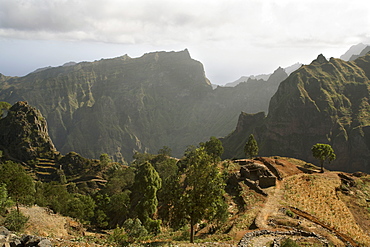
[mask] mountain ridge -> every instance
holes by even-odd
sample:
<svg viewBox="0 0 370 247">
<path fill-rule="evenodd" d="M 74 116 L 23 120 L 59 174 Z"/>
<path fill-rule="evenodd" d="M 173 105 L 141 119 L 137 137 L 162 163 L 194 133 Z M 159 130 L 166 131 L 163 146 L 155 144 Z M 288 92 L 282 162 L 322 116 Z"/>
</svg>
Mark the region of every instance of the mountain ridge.
<svg viewBox="0 0 370 247">
<path fill-rule="evenodd" d="M 314 163 L 318 163 L 311 155 L 311 146 L 319 142 L 332 145 L 337 154 L 337 159 L 328 168 L 349 171 L 361 170 L 369 173 L 370 167 L 367 161 L 369 157 L 369 117 L 369 71 L 370 55 L 363 56 L 354 61 L 350 62 L 332 58 L 328 61 L 324 56 L 320 55 L 309 65 L 303 66 L 281 83 L 276 93 L 271 99 L 267 117 L 257 119 L 254 115 L 246 114 L 240 117 L 235 131 L 223 140 L 227 157 L 232 157 L 232 152 L 237 150 L 237 157 L 243 155 L 243 146 L 250 133 L 254 134 L 260 144 L 261 155 L 266 156 L 277 155 L 288 156 L 302 159 Z"/>
<path fill-rule="evenodd" d="M 259 111 L 267 109 L 268 99 L 264 99 L 262 104 L 251 104 L 240 89 L 213 89 L 205 74 L 203 65 L 198 61 L 192 59 L 188 50 L 177 52 L 158 52 L 148 53 L 138 58 L 131 58 L 126 55 L 117 58 L 105 59 L 93 62 L 83 62 L 69 66 L 60 66 L 29 74 L 23 77 L 6 78 L 0 82 L 0 100 L 12 103 L 25 101 L 39 109 L 47 120 L 50 135 L 57 149 L 64 153 L 74 151 L 90 158 L 97 158 L 102 153 L 107 153 L 117 161 L 130 160 L 135 152 L 155 152 L 164 146 L 172 147 L 174 155 L 180 156 L 188 145 L 195 144 L 206 140 L 211 136 L 225 136 L 232 130 L 241 111 Z M 244 96 L 231 98 L 227 97 L 237 91 Z"/>
</svg>

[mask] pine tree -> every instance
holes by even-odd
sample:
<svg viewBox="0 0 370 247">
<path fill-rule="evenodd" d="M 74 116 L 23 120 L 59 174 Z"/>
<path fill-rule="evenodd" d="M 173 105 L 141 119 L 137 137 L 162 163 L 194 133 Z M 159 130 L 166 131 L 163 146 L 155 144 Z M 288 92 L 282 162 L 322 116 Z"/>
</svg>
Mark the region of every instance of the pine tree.
<svg viewBox="0 0 370 247">
<path fill-rule="evenodd" d="M 132 192 L 132 202 L 131 206 L 136 215 L 140 220 L 148 231 L 154 233 L 159 233 L 160 229 L 160 220 L 154 220 L 153 216 L 157 209 L 158 202 L 157 197 L 157 192 L 161 187 L 161 179 L 157 172 L 151 164 L 147 161 L 140 165 L 136 174 Z"/>
<path fill-rule="evenodd" d="M 216 165 L 212 162 L 212 158 L 206 151 L 204 147 L 200 147 L 191 151 L 186 154 L 185 161 L 187 164 L 187 168 L 184 175 L 185 179 L 181 180 L 179 188 L 182 188 L 180 200 L 175 206 L 179 216 L 181 215 L 189 220 L 191 230 L 190 241 L 192 244 L 194 241 L 194 225 L 202 220 L 207 220 L 222 219 L 226 217 L 227 207 L 223 197 L 225 184 L 224 184 L 220 173 Z"/>
<path fill-rule="evenodd" d="M 248 139 L 247 143 L 245 145 L 244 150 L 246 157 L 251 159 L 252 158 L 258 155 L 259 150 L 258 145 L 255 139 L 253 134 L 251 134 Z"/>
<path fill-rule="evenodd" d="M 206 143 L 201 143 L 201 146 L 203 146 L 208 154 L 212 157 L 214 163 L 215 163 L 221 159 L 221 156 L 224 152 L 224 148 L 221 141 L 215 137 L 213 136 L 211 136 L 209 141 L 205 142 Z"/>
</svg>

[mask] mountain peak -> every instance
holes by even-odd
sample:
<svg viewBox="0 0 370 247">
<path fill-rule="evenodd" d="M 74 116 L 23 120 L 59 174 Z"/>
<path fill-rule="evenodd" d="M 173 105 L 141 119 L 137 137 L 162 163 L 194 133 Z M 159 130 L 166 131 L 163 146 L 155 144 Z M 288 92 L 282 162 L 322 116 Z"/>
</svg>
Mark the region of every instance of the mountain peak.
<svg viewBox="0 0 370 247">
<path fill-rule="evenodd" d="M 24 162 L 38 158 L 41 155 L 48 158 L 53 158 L 56 152 L 54 145 L 49 136 L 45 118 L 41 115 L 40 111 L 32 107 L 26 101 L 19 101 L 10 108 L 6 117 L 0 119 L 0 147 L 6 155 L 9 155 L 10 157 Z"/>
<path fill-rule="evenodd" d="M 319 54 L 321 55 L 318 55 L 317 59 L 312 62 L 312 63 L 316 63 L 314 62 L 321 64 L 328 63 L 328 60 L 322 55 L 324 54 Z"/>
</svg>

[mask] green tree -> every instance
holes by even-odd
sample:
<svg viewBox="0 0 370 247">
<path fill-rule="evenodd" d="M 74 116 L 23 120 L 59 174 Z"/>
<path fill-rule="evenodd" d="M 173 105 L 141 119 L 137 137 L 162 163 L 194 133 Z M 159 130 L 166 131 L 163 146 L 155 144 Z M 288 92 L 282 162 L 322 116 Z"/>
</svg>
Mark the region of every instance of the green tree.
<svg viewBox="0 0 370 247">
<path fill-rule="evenodd" d="M 248 140 L 245 145 L 244 150 L 246 157 L 251 159 L 252 158 L 258 155 L 259 150 L 257 142 L 255 139 L 253 134 L 250 134 Z"/>
<path fill-rule="evenodd" d="M 36 190 L 35 201 L 37 205 L 44 207 L 46 206 L 53 210 L 54 212 L 59 213 L 66 214 L 68 213 L 68 209 L 67 205 L 68 201 L 72 198 L 72 196 L 67 190 L 66 186 L 53 182 L 47 183 L 37 182 L 36 185 Z"/>
<path fill-rule="evenodd" d="M 27 205 L 31 205 L 34 201 L 35 188 L 33 180 L 25 171 L 22 166 L 17 163 L 11 161 L 7 161 L 4 163 L 0 164 L 0 184 L 4 183 L 10 196 L 12 200 L 16 203 L 17 211 L 19 214 L 19 205 L 22 204 Z"/>
<path fill-rule="evenodd" d="M 29 219 L 30 218 L 24 215 L 20 212 L 16 210 L 11 210 L 9 214 L 6 216 L 4 224 L 6 228 L 7 228 L 12 231 L 21 231 L 25 226 Z"/>
<path fill-rule="evenodd" d="M 3 215 L 8 207 L 12 206 L 13 204 L 12 200 L 8 197 L 7 189 L 5 184 L 1 184 L 0 187 L 0 215 Z"/>
<path fill-rule="evenodd" d="M 90 196 L 86 195 L 79 194 L 75 194 L 74 197 L 69 200 L 67 204 L 67 212 L 64 213 L 67 215 L 76 218 L 80 220 L 84 223 L 90 223 L 90 221 L 94 215 L 95 203 L 93 199 Z"/>
<path fill-rule="evenodd" d="M 215 137 L 213 136 L 211 136 L 209 141 L 208 141 L 199 145 L 204 147 L 206 152 L 212 157 L 214 163 L 216 163 L 218 161 L 222 159 L 220 158 L 224 151 L 224 148 L 221 141 Z"/>
<path fill-rule="evenodd" d="M 109 156 L 108 154 L 104 153 L 100 155 L 100 165 L 101 169 L 107 168 L 112 161 Z"/>
<path fill-rule="evenodd" d="M 125 191 L 112 195 L 106 209 L 106 213 L 109 218 L 109 226 L 113 227 L 119 225 L 121 226 L 128 217 L 129 216 L 130 206 L 130 191 L 126 190 Z"/>
<path fill-rule="evenodd" d="M 185 179 L 180 180 L 180 184 L 179 188 L 182 188 L 180 200 L 175 206 L 176 214 L 179 216 L 185 217 L 190 222 L 190 242 L 194 243 L 194 225 L 202 220 L 209 220 L 222 219 L 226 217 L 227 207 L 223 197 L 225 184 L 217 167 L 212 161 L 212 157 L 207 153 L 204 147 L 200 147 L 192 150 L 188 150 L 185 157 L 185 163 L 187 163 L 187 168 L 185 171 Z"/>
<path fill-rule="evenodd" d="M 138 166 L 133 187 L 132 194 L 131 206 L 136 215 L 140 220 L 148 231 L 154 233 L 158 233 L 160 230 L 160 220 L 154 220 L 153 216 L 157 209 L 158 202 L 157 197 L 157 192 L 162 186 L 161 179 L 159 175 L 152 165 L 147 161 Z"/>
<path fill-rule="evenodd" d="M 329 163 L 334 160 L 336 159 L 336 154 L 335 154 L 333 149 L 332 148 L 329 144 L 324 144 L 318 143 L 314 145 L 313 145 L 311 149 L 313 156 L 314 157 L 319 160 L 320 160 L 321 170 L 322 174 L 324 171 L 324 164 L 327 160 Z"/>
<path fill-rule="evenodd" d="M 148 235 L 148 233 L 146 229 L 138 218 L 134 219 L 128 219 L 124 222 L 123 226 L 128 237 L 128 242 L 135 242 L 135 241 Z"/>
</svg>

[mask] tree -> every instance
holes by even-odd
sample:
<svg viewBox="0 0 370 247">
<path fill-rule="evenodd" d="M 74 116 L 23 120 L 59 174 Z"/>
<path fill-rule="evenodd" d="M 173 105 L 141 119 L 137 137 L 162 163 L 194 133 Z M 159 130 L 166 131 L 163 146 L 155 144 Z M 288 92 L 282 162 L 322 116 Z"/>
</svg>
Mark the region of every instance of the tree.
<svg viewBox="0 0 370 247">
<path fill-rule="evenodd" d="M 204 147 L 206 152 L 212 157 L 214 163 L 215 163 L 221 159 L 222 158 L 220 158 L 224 151 L 224 148 L 221 141 L 215 137 L 213 136 L 211 136 L 209 141 L 208 141 L 199 145 Z"/>
<path fill-rule="evenodd" d="M 7 208 L 13 205 L 13 203 L 9 197 L 8 196 L 7 190 L 5 184 L 1 184 L 0 187 L 0 215 L 3 215 L 6 211 Z"/>
<path fill-rule="evenodd" d="M 100 167 L 103 169 L 107 167 L 108 167 L 108 166 L 112 161 L 109 156 L 108 154 L 104 153 L 102 154 L 101 154 L 99 159 L 100 161 Z"/>
<path fill-rule="evenodd" d="M 75 194 L 73 198 L 70 199 L 67 203 L 67 212 L 64 213 L 67 215 L 76 218 L 80 220 L 84 223 L 90 223 L 90 221 L 94 215 L 94 210 L 96 206 L 94 201 L 89 195 Z"/>
<path fill-rule="evenodd" d="M 146 229 L 142 224 L 140 220 L 136 218 L 137 219 L 128 219 L 124 222 L 123 226 L 128 237 L 128 242 L 135 242 L 135 240 L 139 239 L 146 236 L 148 233 Z"/>
<path fill-rule="evenodd" d="M 320 160 L 321 170 L 322 174 L 324 171 L 324 164 L 327 160 L 329 164 L 331 161 L 336 159 L 336 154 L 335 154 L 333 149 L 332 148 L 329 144 L 322 144 L 318 143 L 314 145 L 313 146 L 311 149 L 313 156 L 314 157 L 319 160 Z"/>
<path fill-rule="evenodd" d="M 181 185 L 178 188 L 182 188 L 180 202 L 175 204 L 175 210 L 177 211 L 177 215 L 181 215 L 189 220 L 190 226 L 190 242 L 194 243 L 194 225 L 202 220 L 207 220 L 222 219 L 226 214 L 227 206 L 223 198 L 225 184 L 224 184 L 220 173 L 215 163 L 212 163 L 212 158 L 206 151 L 204 147 L 200 147 L 187 152 L 185 159 L 188 168 L 185 170 L 184 179 L 180 180 Z"/>
<path fill-rule="evenodd" d="M 251 159 L 252 158 L 258 155 L 259 150 L 258 145 L 255 139 L 253 134 L 250 134 L 250 135 L 246 144 L 245 143 L 244 151 L 246 155 L 246 157 Z"/>
<path fill-rule="evenodd" d="M 140 220 L 148 231 L 154 233 L 159 233 L 160 229 L 160 221 L 152 219 L 155 212 L 156 212 L 158 203 L 157 196 L 157 192 L 162 186 L 161 179 L 157 172 L 151 164 L 147 161 L 140 165 L 136 174 L 132 192 L 132 197 L 131 206 L 136 215 Z"/>
<path fill-rule="evenodd" d="M 34 201 L 35 188 L 33 180 L 25 171 L 22 166 L 14 162 L 10 161 L 6 161 L 5 163 L 0 164 L 0 184 L 5 183 L 9 195 L 16 205 L 17 211 L 19 214 L 19 204 L 31 205 Z"/>
</svg>

